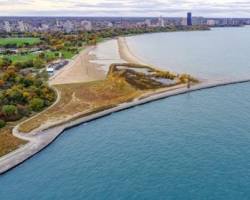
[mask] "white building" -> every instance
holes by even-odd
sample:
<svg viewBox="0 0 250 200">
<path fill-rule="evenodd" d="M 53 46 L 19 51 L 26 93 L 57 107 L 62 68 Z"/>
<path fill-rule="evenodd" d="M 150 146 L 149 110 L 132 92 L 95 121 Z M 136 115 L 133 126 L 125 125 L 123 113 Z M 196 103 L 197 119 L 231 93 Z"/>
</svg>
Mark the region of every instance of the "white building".
<svg viewBox="0 0 250 200">
<path fill-rule="evenodd" d="M 65 31 L 65 32 L 69 33 L 73 31 L 74 30 L 74 26 L 72 22 L 68 20 L 63 24 L 63 27 Z"/>
<path fill-rule="evenodd" d="M 113 23 L 109 22 L 108 22 L 107 26 L 108 28 L 112 28 L 113 27 Z"/>
<path fill-rule="evenodd" d="M 49 25 L 46 24 L 42 24 L 41 26 L 41 30 L 44 31 L 50 30 L 49 29 Z"/>
<path fill-rule="evenodd" d="M 215 26 L 216 25 L 216 21 L 212 19 L 208 19 L 210 20 L 207 20 L 207 25 L 211 26 Z"/>
<path fill-rule="evenodd" d="M 187 26 L 187 18 L 182 18 L 181 21 L 181 25 L 183 26 Z"/>
<path fill-rule="evenodd" d="M 4 30 L 7 32 L 11 32 L 11 26 L 9 22 L 10 21 L 4 21 Z"/>
<path fill-rule="evenodd" d="M 146 19 L 145 21 L 145 25 L 149 27 L 151 27 L 152 26 L 151 21 L 150 19 Z"/>
<path fill-rule="evenodd" d="M 165 27 L 165 22 L 162 16 L 158 19 L 158 26 L 163 27 Z"/>
<path fill-rule="evenodd" d="M 92 29 L 92 23 L 89 21 L 84 20 L 86 21 L 81 21 L 81 26 L 82 26 L 84 30 L 89 31 L 93 30 Z"/>
<path fill-rule="evenodd" d="M 28 29 L 27 28 L 23 21 L 18 21 L 18 28 L 20 32 L 24 32 Z"/>
</svg>

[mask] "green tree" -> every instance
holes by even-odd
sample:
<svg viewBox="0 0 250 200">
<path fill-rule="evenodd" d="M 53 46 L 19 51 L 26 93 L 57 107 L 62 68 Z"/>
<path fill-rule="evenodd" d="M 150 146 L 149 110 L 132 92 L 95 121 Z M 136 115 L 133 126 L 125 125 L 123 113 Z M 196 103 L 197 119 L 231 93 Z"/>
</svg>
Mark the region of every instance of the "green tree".
<svg viewBox="0 0 250 200">
<path fill-rule="evenodd" d="M 33 60 L 33 66 L 38 69 L 44 68 L 45 67 L 44 63 L 42 59 L 37 58 Z"/>
<path fill-rule="evenodd" d="M 43 108 L 45 104 L 43 99 L 39 98 L 33 98 L 30 103 L 30 107 L 32 110 L 37 112 L 38 111 L 42 110 L 42 108 Z"/>
<path fill-rule="evenodd" d="M 17 110 L 16 106 L 12 105 L 4 105 L 2 108 L 2 113 L 7 116 L 11 116 L 17 114 Z"/>
<path fill-rule="evenodd" d="M 0 59 L 0 66 L 1 68 L 10 66 L 12 62 L 9 58 L 5 57 L 4 57 Z"/>
</svg>

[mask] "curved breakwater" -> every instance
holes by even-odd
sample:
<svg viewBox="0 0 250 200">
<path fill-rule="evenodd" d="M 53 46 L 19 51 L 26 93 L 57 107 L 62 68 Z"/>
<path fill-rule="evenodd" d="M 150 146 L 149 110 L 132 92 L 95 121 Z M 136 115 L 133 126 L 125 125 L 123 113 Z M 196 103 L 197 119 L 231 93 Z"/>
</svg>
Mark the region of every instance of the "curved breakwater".
<svg viewBox="0 0 250 200">
<path fill-rule="evenodd" d="M 78 119 L 73 121 L 68 122 L 62 125 L 52 128 L 30 135 L 20 133 L 17 131 L 18 127 L 13 130 L 13 134 L 17 137 L 24 139 L 29 141 L 29 143 L 20 148 L 13 152 L 4 156 L 0 160 L 0 174 L 3 174 L 17 166 L 41 151 L 43 149 L 53 142 L 56 138 L 66 130 L 75 126 L 101 118 L 111 114 L 117 112 L 134 107 L 140 105 L 155 101 L 173 96 L 179 95 L 200 90 L 208 89 L 218 87 L 235 84 L 250 82 L 250 79 L 242 79 L 240 80 L 219 81 L 209 82 L 204 82 L 194 86 L 190 88 L 182 88 L 171 91 L 163 92 L 155 94 L 145 98 L 126 103 L 121 104 L 113 108 L 84 117 Z"/>
</svg>

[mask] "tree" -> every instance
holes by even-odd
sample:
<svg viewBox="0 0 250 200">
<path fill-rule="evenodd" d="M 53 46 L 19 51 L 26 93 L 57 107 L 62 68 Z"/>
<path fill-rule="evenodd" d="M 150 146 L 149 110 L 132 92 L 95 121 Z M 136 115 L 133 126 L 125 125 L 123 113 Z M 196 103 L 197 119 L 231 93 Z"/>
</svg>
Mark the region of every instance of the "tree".
<svg viewBox="0 0 250 200">
<path fill-rule="evenodd" d="M 2 107 L 2 111 L 5 116 L 11 116 L 17 114 L 17 110 L 16 106 L 12 105 L 5 105 Z"/>
<path fill-rule="evenodd" d="M 41 53 L 37 56 L 41 59 L 45 59 L 46 56 L 44 52 Z"/>
<path fill-rule="evenodd" d="M 0 59 L 0 66 L 1 68 L 10 66 L 12 62 L 9 58 L 5 57 L 4 57 Z"/>
<path fill-rule="evenodd" d="M 37 112 L 38 111 L 42 110 L 42 108 L 43 108 L 45 104 L 44 105 L 44 100 L 40 98 L 33 98 L 30 103 L 30 107 L 32 110 Z"/>
<path fill-rule="evenodd" d="M 45 67 L 44 63 L 42 59 L 37 58 L 33 60 L 33 66 L 38 69 L 44 68 Z"/>
<path fill-rule="evenodd" d="M 3 87 L 5 83 L 4 80 L 0 79 L 0 88 L 2 88 Z"/>
</svg>

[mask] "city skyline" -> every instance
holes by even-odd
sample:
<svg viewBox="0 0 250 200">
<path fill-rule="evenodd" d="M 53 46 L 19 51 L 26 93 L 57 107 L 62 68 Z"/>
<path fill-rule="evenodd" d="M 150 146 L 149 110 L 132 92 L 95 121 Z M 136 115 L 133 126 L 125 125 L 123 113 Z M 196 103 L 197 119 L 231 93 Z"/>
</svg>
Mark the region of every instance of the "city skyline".
<svg viewBox="0 0 250 200">
<path fill-rule="evenodd" d="M 57 0 L 53 1 L 45 0 L 0 0 L 0 10 L 1 16 L 109 16 L 113 17 L 122 16 L 126 17 L 130 16 L 134 17 L 139 16 L 145 17 L 150 16 L 157 16 L 161 15 L 167 17 L 183 16 L 184 12 L 192 11 L 196 16 L 213 17 L 250 17 L 250 2 L 246 0 L 237 1 L 235 0 L 222 0 L 218 1 L 212 0 L 207 0 L 206 2 L 199 0 L 186 0 L 182 1 L 176 0 L 170 0 L 166 1 L 162 0 L 151 0 L 142 3 L 137 0 L 86 0 L 63 0 L 59 1 Z"/>
</svg>

